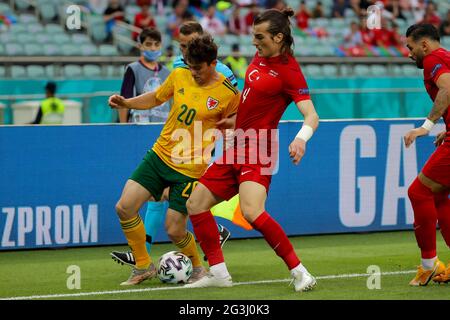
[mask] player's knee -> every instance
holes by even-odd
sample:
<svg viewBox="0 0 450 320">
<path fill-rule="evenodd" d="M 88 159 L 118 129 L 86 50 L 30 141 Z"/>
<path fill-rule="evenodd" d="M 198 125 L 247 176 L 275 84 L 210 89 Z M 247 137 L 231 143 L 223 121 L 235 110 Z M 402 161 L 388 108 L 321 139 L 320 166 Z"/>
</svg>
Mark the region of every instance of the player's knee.
<svg viewBox="0 0 450 320">
<path fill-rule="evenodd" d="M 188 214 L 193 214 L 197 213 L 199 209 L 198 203 L 199 202 L 194 200 L 190 198 L 189 198 L 186 203 L 186 207 L 188 212 Z"/>
<path fill-rule="evenodd" d="M 172 242 L 177 243 L 181 241 L 185 238 L 186 234 L 186 230 L 185 230 L 176 226 L 170 225 L 166 225 L 166 231 L 168 236 L 171 240 Z"/>
<path fill-rule="evenodd" d="M 123 201 L 119 200 L 116 205 L 115 208 L 117 215 L 123 220 L 130 218 L 130 213 L 131 215 L 129 208 L 127 208 Z"/>
<path fill-rule="evenodd" d="M 427 188 L 417 177 L 409 187 L 408 190 L 408 196 L 411 201 L 411 202 L 418 201 L 430 195 L 432 196 L 431 189 Z"/>
<path fill-rule="evenodd" d="M 249 204 L 247 204 L 241 203 L 241 210 L 245 219 L 250 222 L 253 222 L 263 211 L 264 213 L 264 208 L 261 208 L 257 206 L 253 206 Z"/>
</svg>

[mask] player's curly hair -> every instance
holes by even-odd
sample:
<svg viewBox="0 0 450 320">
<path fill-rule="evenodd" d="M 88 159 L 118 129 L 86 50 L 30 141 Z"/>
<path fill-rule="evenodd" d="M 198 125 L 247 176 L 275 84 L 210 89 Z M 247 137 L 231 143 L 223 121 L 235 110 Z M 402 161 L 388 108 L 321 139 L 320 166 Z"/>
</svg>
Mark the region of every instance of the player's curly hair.
<svg viewBox="0 0 450 320">
<path fill-rule="evenodd" d="M 293 38 L 291 32 L 290 17 L 294 16 L 294 9 L 288 7 L 280 11 L 281 10 L 273 9 L 266 10 L 257 15 L 254 20 L 253 24 L 256 25 L 266 22 L 269 22 L 269 27 L 267 31 L 273 36 L 274 36 L 280 33 L 283 34 L 283 43 L 281 49 L 281 54 L 288 54 L 293 55 L 293 51 L 292 47 L 294 43 Z"/>
<path fill-rule="evenodd" d="M 215 60 L 217 59 L 217 54 L 218 48 L 210 34 L 205 33 L 197 37 L 192 40 L 188 43 L 186 54 L 186 61 L 191 64 L 200 64 L 205 62 L 209 65 Z"/>
</svg>

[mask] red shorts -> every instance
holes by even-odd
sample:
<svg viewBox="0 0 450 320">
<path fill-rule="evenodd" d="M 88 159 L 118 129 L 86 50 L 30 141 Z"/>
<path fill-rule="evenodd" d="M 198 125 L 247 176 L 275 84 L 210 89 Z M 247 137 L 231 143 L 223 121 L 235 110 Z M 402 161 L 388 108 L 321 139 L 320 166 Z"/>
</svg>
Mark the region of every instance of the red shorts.
<svg viewBox="0 0 450 320">
<path fill-rule="evenodd" d="M 268 193 L 272 175 L 265 174 L 262 170 L 265 166 L 258 164 L 222 164 L 214 162 L 206 171 L 200 179 L 199 182 L 206 186 L 209 190 L 217 196 L 227 201 L 239 192 L 239 186 L 242 182 L 249 181 L 253 181 L 263 185 Z"/>
<path fill-rule="evenodd" d="M 450 187 L 450 143 L 445 142 L 436 149 L 423 167 L 422 172 L 425 176 L 434 181 L 440 184 L 445 186 Z"/>
</svg>

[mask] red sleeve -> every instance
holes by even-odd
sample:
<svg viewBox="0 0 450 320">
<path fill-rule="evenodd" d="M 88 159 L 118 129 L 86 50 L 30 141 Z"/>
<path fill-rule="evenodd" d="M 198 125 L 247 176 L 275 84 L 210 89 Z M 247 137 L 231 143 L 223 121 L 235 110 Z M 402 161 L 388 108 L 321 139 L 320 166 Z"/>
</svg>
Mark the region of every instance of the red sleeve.
<svg viewBox="0 0 450 320">
<path fill-rule="evenodd" d="M 435 84 L 442 73 L 450 73 L 450 69 L 448 67 L 440 57 L 434 54 L 429 54 L 431 55 L 426 56 L 423 62 L 425 79 L 431 79 Z"/>
<path fill-rule="evenodd" d="M 284 89 L 284 93 L 286 94 L 296 103 L 300 101 L 312 99 L 310 98 L 309 89 L 307 83 L 299 66 L 295 68 L 290 68 L 288 72 L 286 72 L 283 83 Z"/>
</svg>

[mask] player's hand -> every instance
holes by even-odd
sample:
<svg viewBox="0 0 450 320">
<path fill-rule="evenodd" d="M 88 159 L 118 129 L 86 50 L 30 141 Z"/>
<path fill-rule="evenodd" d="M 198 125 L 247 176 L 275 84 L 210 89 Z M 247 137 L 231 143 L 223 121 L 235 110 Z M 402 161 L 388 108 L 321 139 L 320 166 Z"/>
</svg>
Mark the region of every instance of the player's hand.
<svg viewBox="0 0 450 320">
<path fill-rule="evenodd" d="M 109 99 L 108 103 L 111 108 L 120 109 L 128 108 L 127 105 L 126 99 L 123 97 L 119 95 L 112 95 Z"/>
<path fill-rule="evenodd" d="M 405 146 L 408 147 L 414 142 L 417 137 L 423 136 L 429 134 L 429 131 L 422 127 L 418 127 L 420 128 L 416 128 L 409 131 L 404 137 Z"/>
<path fill-rule="evenodd" d="M 306 143 L 303 139 L 295 138 L 291 144 L 289 146 L 289 154 L 292 159 L 293 163 L 296 165 L 298 164 L 304 155 L 306 147 Z"/>
<path fill-rule="evenodd" d="M 235 119 L 233 118 L 226 118 L 222 119 L 217 122 L 216 123 L 216 127 L 221 130 L 224 129 L 230 129 L 234 128 L 235 123 Z"/>
<path fill-rule="evenodd" d="M 435 142 L 434 140 L 434 145 L 437 147 L 441 145 L 443 142 L 446 136 L 446 131 L 443 131 L 439 133 L 436 137 Z"/>
</svg>

